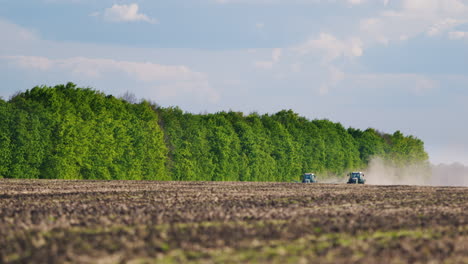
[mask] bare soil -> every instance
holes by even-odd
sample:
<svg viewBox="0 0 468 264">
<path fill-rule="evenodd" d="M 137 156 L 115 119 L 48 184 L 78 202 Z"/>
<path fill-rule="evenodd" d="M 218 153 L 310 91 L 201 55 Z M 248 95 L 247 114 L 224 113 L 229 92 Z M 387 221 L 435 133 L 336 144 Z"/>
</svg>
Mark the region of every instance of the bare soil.
<svg viewBox="0 0 468 264">
<path fill-rule="evenodd" d="M 332 184 L 198 182 L 94 181 L 24 180 L 0 180 L 0 263 L 178 263 L 183 262 L 206 263 L 234 263 L 245 262 L 280 263 L 468 263 L 468 188 L 446 187 L 386 186 Z"/>
</svg>

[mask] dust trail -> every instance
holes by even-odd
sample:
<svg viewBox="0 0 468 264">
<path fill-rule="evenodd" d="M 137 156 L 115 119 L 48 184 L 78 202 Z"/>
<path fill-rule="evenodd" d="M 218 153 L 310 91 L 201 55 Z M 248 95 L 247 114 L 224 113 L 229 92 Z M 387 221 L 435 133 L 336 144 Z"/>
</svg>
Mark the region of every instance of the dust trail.
<svg viewBox="0 0 468 264">
<path fill-rule="evenodd" d="M 455 186 L 468 186 L 468 168 L 462 164 L 458 163 L 454 163 L 450 165 L 445 164 L 433 165 L 432 168 L 432 172 L 431 185 Z"/>
<path fill-rule="evenodd" d="M 417 185 L 440 186 L 468 186 L 468 168 L 461 164 L 443 165 L 415 164 L 403 167 L 396 166 L 377 157 L 371 160 L 368 168 L 365 173 L 368 184 L 383 185 Z"/>
</svg>

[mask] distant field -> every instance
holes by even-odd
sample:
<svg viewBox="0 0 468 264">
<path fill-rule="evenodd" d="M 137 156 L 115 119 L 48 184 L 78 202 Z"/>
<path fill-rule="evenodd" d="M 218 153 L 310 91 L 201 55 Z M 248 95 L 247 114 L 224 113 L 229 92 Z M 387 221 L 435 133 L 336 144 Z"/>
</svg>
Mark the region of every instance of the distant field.
<svg viewBox="0 0 468 264">
<path fill-rule="evenodd" d="M 385 186 L 331 184 L 198 182 L 84 181 L 32 180 L 0 180 L 0 263 L 61 263 L 68 262 L 91 263 L 115 263 L 122 262 L 145 263 L 176 263 L 183 262 L 220 263 L 242 262 L 289 263 L 377 263 L 468 263 L 468 188 L 444 187 Z"/>
</svg>

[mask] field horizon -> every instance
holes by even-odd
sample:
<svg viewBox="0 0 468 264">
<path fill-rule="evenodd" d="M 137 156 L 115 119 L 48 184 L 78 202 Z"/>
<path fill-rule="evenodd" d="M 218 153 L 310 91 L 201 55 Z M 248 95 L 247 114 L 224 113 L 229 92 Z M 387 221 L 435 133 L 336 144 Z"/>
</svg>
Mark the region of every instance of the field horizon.
<svg viewBox="0 0 468 264">
<path fill-rule="evenodd" d="M 390 263 L 460 263 L 468 261 L 468 187 L 394 186 L 252 182 L 168 182 L 146 181 L 12 180 L 2 179 L 0 186 L 0 263 L 46 262 L 51 263 L 156 263 L 230 263 L 247 262 L 270 263 L 373 263 L 384 260 Z"/>
</svg>

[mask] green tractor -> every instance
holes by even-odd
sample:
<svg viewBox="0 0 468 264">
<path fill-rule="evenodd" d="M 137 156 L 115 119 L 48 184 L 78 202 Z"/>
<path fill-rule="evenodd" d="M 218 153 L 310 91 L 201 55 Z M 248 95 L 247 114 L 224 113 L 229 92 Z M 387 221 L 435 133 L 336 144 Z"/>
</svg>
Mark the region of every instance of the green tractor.
<svg viewBox="0 0 468 264">
<path fill-rule="evenodd" d="M 302 175 L 302 183 L 315 183 L 317 182 L 317 178 L 315 174 L 311 173 L 306 173 Z"/>
<path fill-rule="evenodd" d="M 352 172 L 348 174 L 348 176 L 349 178 L 347 183 L 350 184 L 365 184 L 365 180 L 366 181 L 364 177 L 364 173 L 360 172 Z"/>
</svg>

